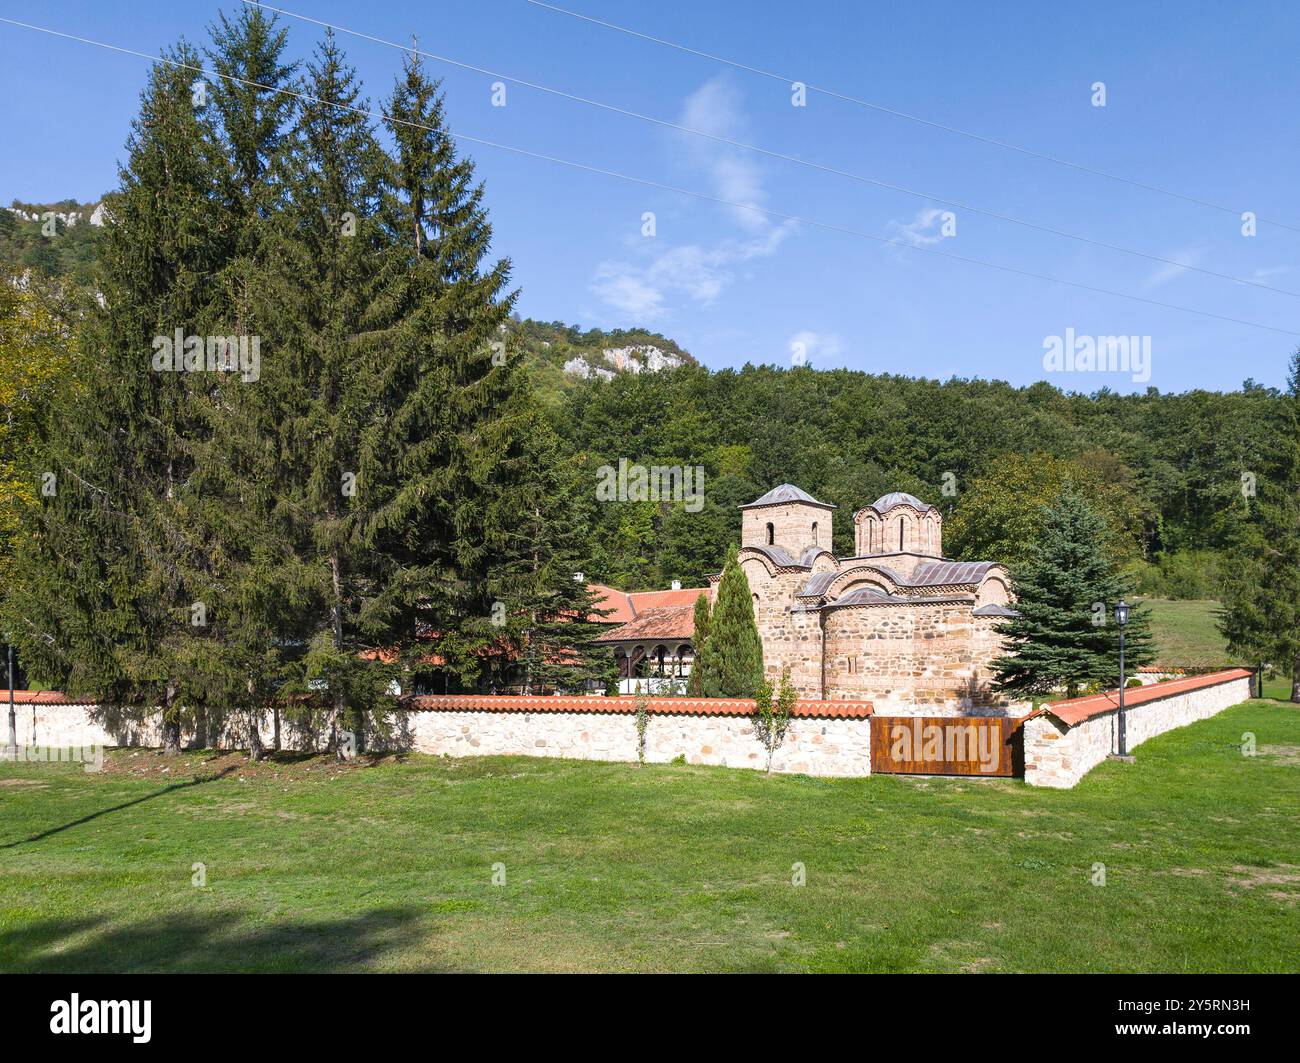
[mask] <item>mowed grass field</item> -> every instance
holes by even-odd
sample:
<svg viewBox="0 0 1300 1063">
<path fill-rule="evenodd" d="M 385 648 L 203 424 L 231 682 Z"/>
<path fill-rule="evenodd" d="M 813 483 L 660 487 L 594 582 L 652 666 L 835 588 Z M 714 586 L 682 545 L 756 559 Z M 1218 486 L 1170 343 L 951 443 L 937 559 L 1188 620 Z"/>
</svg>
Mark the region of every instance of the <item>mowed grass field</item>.
<svg viewBox="0 0 1300 1063">
<path fill-rule="evenodd" d="M 1157 648 L 1157 663 L 1172 667 L 1202 669 L 1240 663 L 1229 653 L 1217 627 L 1216 618 L 1220 603 L 1214 600 L 1187 600 L 1143 599 L 1143 604 L 1149 607 L 1152 615 L 1152 629 Z"/>
<path fill-rule="evenodd" d="M 1234 665 L 1254 666 L 1256 662 L 1242 662 L 1229 653 L 1217 627 L 1217 613 L 1221 604 L 1214 600 L 1183 600 L 1143 599 L 1152 611 L 1152 628 L 1158 651 L 1157 662 L 1170 667 L 1181 667 L 1193 670 Z M 1290 676 L 1278 673 L 1264 681 L 1264 693 L 1266 697 L 1282 700 L 1290 699 L 1291 683 Z"/>
<path fill-rule="evenodd" d="M 104 773 L 86 774 L 71 764 L 0 766 L 0 969 L 7 971 L 1287 971 L 1300 963 L 1300 709 L 1256 700 L 1139 746 L 1135 766 L 1105 762 L 1072 791 L 1036 790 L 1018 781 L 891 777 L 827 780 L 675 765 L 646 766 L 516 758 L 449 760 L 417 756 L 343 768 L 319 758 L 250 766 L 236 754 L 192 754 L 169 761 L 153 752 L 115 751 Z M 1253 733 L 1259 756 L 1242 756 L 1245 732 Z"/>
</svg>

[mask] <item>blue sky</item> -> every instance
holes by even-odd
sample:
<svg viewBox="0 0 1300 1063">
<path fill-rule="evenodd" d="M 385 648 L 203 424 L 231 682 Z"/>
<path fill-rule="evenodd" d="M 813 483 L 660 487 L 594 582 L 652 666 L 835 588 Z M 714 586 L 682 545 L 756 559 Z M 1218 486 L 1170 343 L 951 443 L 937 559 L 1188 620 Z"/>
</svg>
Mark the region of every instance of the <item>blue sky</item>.
<svg viewBox="0 0 1300 1063">
<path fill-rule="evenodd" d="M 1279 387 L 1300 329 L 1300 299 L 983 217 L 949 201 L 1300 293 L 1299 97 L 1300 10 L 1292 3 L 907 4 L 555 0 L 560 6 L 940 123 L 1296 227 L 1259 223 L 1255 237 L 1243 237 L 1237 215 L 1154 193 L 811 92 L 804 107 L 792 107 L 789 85 L 515 0 L 468 3 L 281 0 L 277 6 L 388 40 L 405 42 L 475 66 L 932 196 L 912 196 L 713 142 L 507 82 L 505 107 L 492 106 L 492 77 L 430 62 L 444 80 L 450 124 L 455 132 L 806 219 L 794 222 L 479 145 L 465 144 L 486 183 L 498 254 L 511 257 L 523 315 L 592 327 L 644 326 L 670 335 L 709 367 L 790 362 L 799 343 L 813 366 L 1052 383 L 1069 390 L 1235 388 L 1247 377 Z M 0 24 L 0 98 L 6 100 L 0 200 L 94 199 L 111 187 L 147 64 L 142 60 Z M 0 14 L 152 54 L 181 35 L 202 41 L 216 2 L 0 2 Z M 1047 372 L 1044 343 L 1066 335 L 1150 337 L 1149 381 L 1141 373 Z M 1281 329 L 1273 332 L 1034 279 L 915 251 L 915 245 Z M 375 105 L 388 93 L 402 58 L 393 48 L 341 35 Z M 287 17 L 294 55 L 307 55 L 323 30 Z M 806 224 L 809 220 L 876 235 L 892 245 Z M 943 210 L 956 215 L 956 236 L 940 236 Z M 1106 107 L 1092 106 L 1094 82 L 1105 82 Z M 644 213 L 655 213 L 655 236 L 642 236 Z"/>
</svg>

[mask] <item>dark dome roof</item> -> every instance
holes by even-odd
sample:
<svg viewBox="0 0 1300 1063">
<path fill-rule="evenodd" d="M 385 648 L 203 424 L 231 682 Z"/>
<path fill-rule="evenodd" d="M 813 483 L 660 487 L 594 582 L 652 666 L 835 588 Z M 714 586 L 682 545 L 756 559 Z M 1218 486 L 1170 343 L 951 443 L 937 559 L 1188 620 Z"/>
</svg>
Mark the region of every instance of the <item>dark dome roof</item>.
<svg viewBox="0 0 1300 1063">
<path fill-rule="evenodd" d="M 833 505 L 818 501 L 806 492 L 794 485 L 787 483 L 774 488 L 752 502 L 737 507 L 743 509 L 753 508 L 763 506 L 797 502 L 809 504 L 828 509 L 835 509 Z"/>
<path fill-rule="evenodd" d="M 891 492 L 876 500 L 870 507 L 882 514 L 899 505 L 909 505 L 922 513 L 935 507 L 922 502 L 914 496 L 905 492 Z"/>
</svg>

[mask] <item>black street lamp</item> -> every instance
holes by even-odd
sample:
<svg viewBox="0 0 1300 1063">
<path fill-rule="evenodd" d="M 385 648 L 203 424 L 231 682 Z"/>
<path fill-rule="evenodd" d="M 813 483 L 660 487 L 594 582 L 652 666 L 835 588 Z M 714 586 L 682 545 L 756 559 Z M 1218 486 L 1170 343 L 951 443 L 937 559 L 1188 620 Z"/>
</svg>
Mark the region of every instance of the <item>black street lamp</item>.
<svg viewBox="0 0 1300 1063">
<path fill-rule="evenodd" d="M 6 634 L 9 697 L 8 732 L 8 745 L 9 755 L 16 758 L 17 746 L 16 717 L 14 687 L 15 682 L 13 646 L 10 637 Z"/>
<path fill-rule="evenodd" d="M 1126 724 L 1124 698 L 1125 694 L 1125 628 L 1128 622 L 1130 606 L 1121 598 L 1115 606 L 1115 617 L 1119 630 L 1119 696 L 1118 719 L 1118 756 L 1127 757 L 1126 740 Z"/>
</svg>

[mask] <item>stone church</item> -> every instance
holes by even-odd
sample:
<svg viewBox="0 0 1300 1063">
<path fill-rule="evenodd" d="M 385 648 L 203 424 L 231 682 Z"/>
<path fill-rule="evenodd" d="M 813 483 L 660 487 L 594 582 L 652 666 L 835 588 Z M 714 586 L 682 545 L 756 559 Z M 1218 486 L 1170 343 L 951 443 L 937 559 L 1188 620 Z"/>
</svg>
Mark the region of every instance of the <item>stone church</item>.
<svg viewBox="0 0 1300 1063">
<path fill-rule="evenodd" d="M 1001 651 L 995 625 L 1011 615 L 1008 573 L 996 562 L 956 562 L 942 557 L 942 516 L 938 509 L 900 491 L 888 494 L 854 513 L 855 556 L 836 558 L 831 551 L 833 507 L 790 484 L 783 484 L 743 507 L 740 562 L 752 592 L 767 673 L 774 683 L 786 666 L 802 697 L 821 699 L 865 699 L 874 702 L 877 714 L 996 714 L 1007 711 L 990 689 L 989 661 Z M 711 579 L 711 594 L 716 599 L 720 574 Z"/>
</svg>

